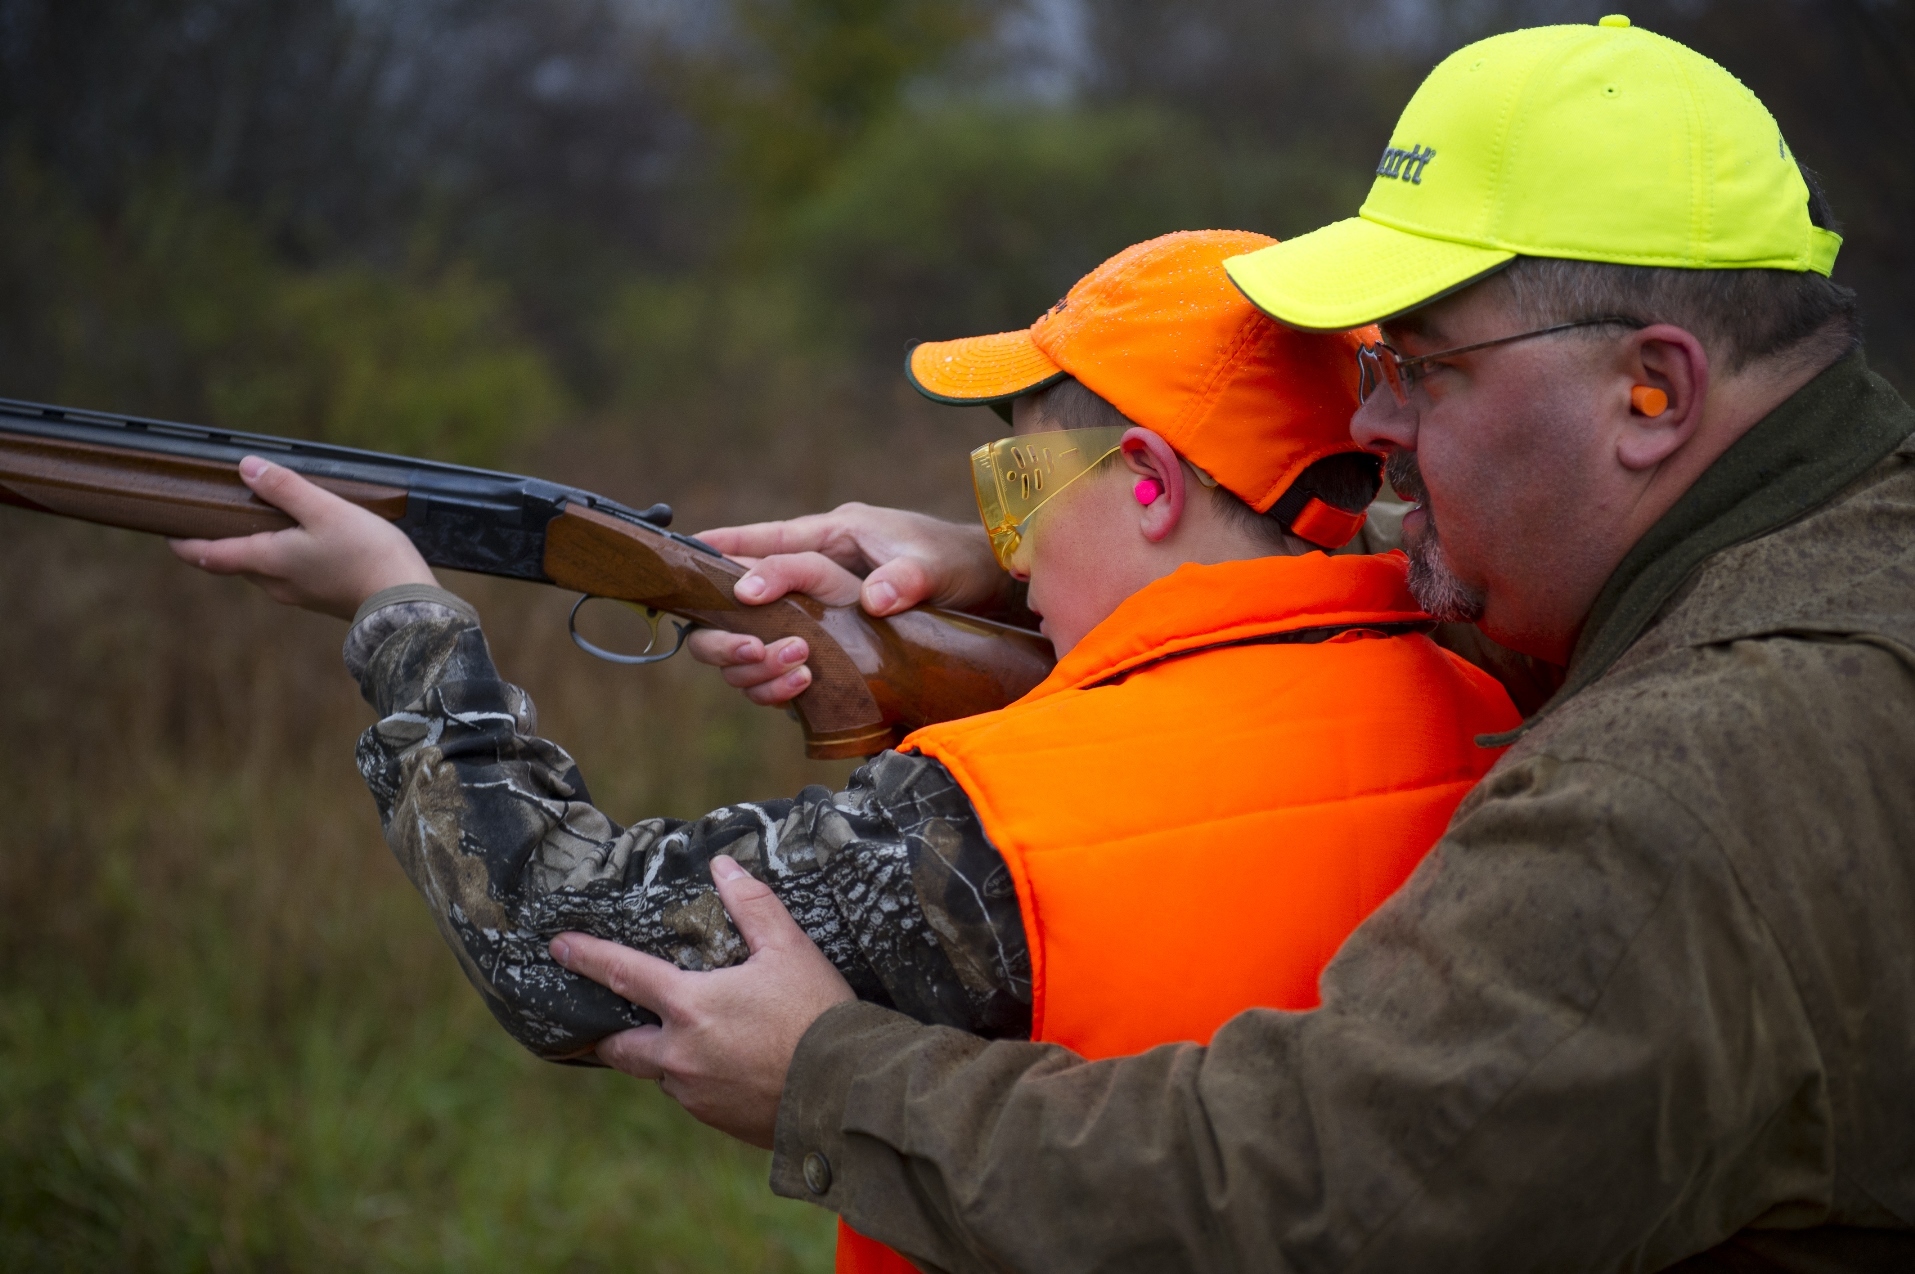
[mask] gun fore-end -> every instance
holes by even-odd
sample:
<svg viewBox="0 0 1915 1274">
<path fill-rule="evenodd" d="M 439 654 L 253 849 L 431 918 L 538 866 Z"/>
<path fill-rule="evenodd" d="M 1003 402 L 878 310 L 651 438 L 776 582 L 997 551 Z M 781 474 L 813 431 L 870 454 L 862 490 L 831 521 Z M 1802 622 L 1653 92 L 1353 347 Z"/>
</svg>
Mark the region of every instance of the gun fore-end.
<svg viewBox="0 0 1915 1274">
<path fill-rule="evenodd" d="M 600 596 L 640 603 L 714 627 L 756 636 L 768 643 L 794 634 L 807 642 L 813 682 L 792 704 L 803 730 L 807 754 L 817 760 L 868 756 L 893 746 L 918 726 L 997 709 L 1028 692 L 1048 674 L 1053 662 L 1049 644 L 1039 634 L 924 607 L 884 620 L 874 620 L 854 606 L 832 607 L 798 595 L 764 606 L 742 606 L 731 591 L 745 567 L 694 551 L 656 532 L 597 512 L 569 506 L 547 525 L 544 571 L 555 584 Z"/>
<path fill-rule="evenodd" d="M 294 524 L 288 515 L 259 499 L 244 485 L 234 464 L 67 441 L 47 441 L 12 435 L 0 438 L 0 500 L 23 507 L 97 523 L 178 538 L 221 538 L 282 529 Z M 408 495 L 405 489 L 337 478 L 314 478 L 319 485 L 392 521 L 405 513 Z"/>
</svg>

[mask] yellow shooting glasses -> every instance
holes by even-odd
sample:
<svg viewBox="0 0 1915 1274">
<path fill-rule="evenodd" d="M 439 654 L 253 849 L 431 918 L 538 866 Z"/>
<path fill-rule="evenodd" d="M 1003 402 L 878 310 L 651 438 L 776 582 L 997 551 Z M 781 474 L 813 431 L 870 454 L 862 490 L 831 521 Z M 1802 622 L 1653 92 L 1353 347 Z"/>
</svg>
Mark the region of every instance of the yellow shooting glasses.
<svg viewBox="0 0 1915 1274">
<path fill-rule="evenodd" d="M 970 455 L 978 507 L 996 559 L 1007 572 L 1029 572 L 1031 524 L 1038 510 L 1065 488 L 1119 450 L 1129 426 L 1110 426 L 1048 432 L 1003 438 L 976 448 Z"/>
</svg>

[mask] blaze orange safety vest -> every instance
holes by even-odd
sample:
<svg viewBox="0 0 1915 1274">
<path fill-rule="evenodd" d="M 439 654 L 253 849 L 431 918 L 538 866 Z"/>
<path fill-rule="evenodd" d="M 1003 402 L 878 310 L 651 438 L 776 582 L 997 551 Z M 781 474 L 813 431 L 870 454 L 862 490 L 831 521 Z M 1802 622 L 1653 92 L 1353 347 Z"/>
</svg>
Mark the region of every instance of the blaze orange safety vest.
<svg viewBox="0 0 1915 1274">
<path fill-rule="evenodd" d="M 1303 1011 L 1317 1006 L 1319 973 L 1350 932 L 1404 880 L 1441 834 L 1457 804 L 1498 756 L 1473 738 L 1514 727 L 1520 718 L 1495 680 L 1406 627 L 1426 620 L 1407 591 L 1404 557 L 1308 555 L 1185 567 L 1133 595 L 1065 657 L 1041 685 L 1007 709 L 918 730 L 901 745 L 939 759 L 964 789 L 1014 878 L 1031 955 L 1033 1039 L 1060 1043 L 1091 1059 L 1135 1053 L 1171 1040 L 1205 1043 L 1223 1022 L 1250 1006 Z M 908 1261 L 840 1223 L 839 1274 L 905 1274 Z"/>
</svg>

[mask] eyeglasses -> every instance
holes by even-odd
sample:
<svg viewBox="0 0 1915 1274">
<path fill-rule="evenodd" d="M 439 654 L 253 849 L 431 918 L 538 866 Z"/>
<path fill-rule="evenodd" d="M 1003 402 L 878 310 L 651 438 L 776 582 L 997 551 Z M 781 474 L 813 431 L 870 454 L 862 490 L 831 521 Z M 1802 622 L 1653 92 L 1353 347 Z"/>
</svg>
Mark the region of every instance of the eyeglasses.
<svg viewBox="0 0 1915 1274">
<path fill-rule="evenodd" d="M 1404 357 L 1385 342 L 1380 341 L 1360 347 L 1357 355 L 1360 373 L 1359 402 L 1366 402 L 1380 385 L 1388 384 L 1398 405 L 1407 405 L 1409 395 L 1428 364 L 1475 351 L 1583 327 L 1613 325 L 1639 329 L 1645 326 L 1641 321 L 1621 316 L 1607 316 L 1567 322 L 1491 340 L 1420 356 Z"/>
<path fill-rule="evenodd" d="M 1128 425 L 1053 431 L 1000 439 L 970 452 L 978 507 L 996 559 L 1008 571 L 1028 571 L 1030 560 L 1029 529 L 1037 511 L 1064 488 L 1120 449 Z"/>
</svg>

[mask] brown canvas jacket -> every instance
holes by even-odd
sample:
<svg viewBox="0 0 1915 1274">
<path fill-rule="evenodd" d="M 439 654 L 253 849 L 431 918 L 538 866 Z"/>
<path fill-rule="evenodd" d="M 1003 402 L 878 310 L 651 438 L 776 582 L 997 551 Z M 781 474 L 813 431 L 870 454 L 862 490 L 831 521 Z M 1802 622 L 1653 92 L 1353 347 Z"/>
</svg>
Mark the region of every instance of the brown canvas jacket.
<svg viewBox="0 0 1915 1274">
<path fill-rule="evenodd" d="M 778 1192 L 819 1202 L 933 1270 L 1656 1270 L 1915 1270 L 1915 438 L 1915 414 L 1854 355 L 1828 370 L 1743 437 L 1631 554 L 1598 602 L 1563 689 L 1459 810 L 1448 833 L 1406 886 L 1354 934 L 1323 975 L 1323 1007 L 1308 1014 L 1253 1010 L 1229 1022 L 1207 1049 L 1185 1044 L 1094 1064 L 1053 1046 L 984 1041 L 863 1004 L 832 1009 L 807 1034 L 787 1078 L 771 1181 Z"/>
</svg>

